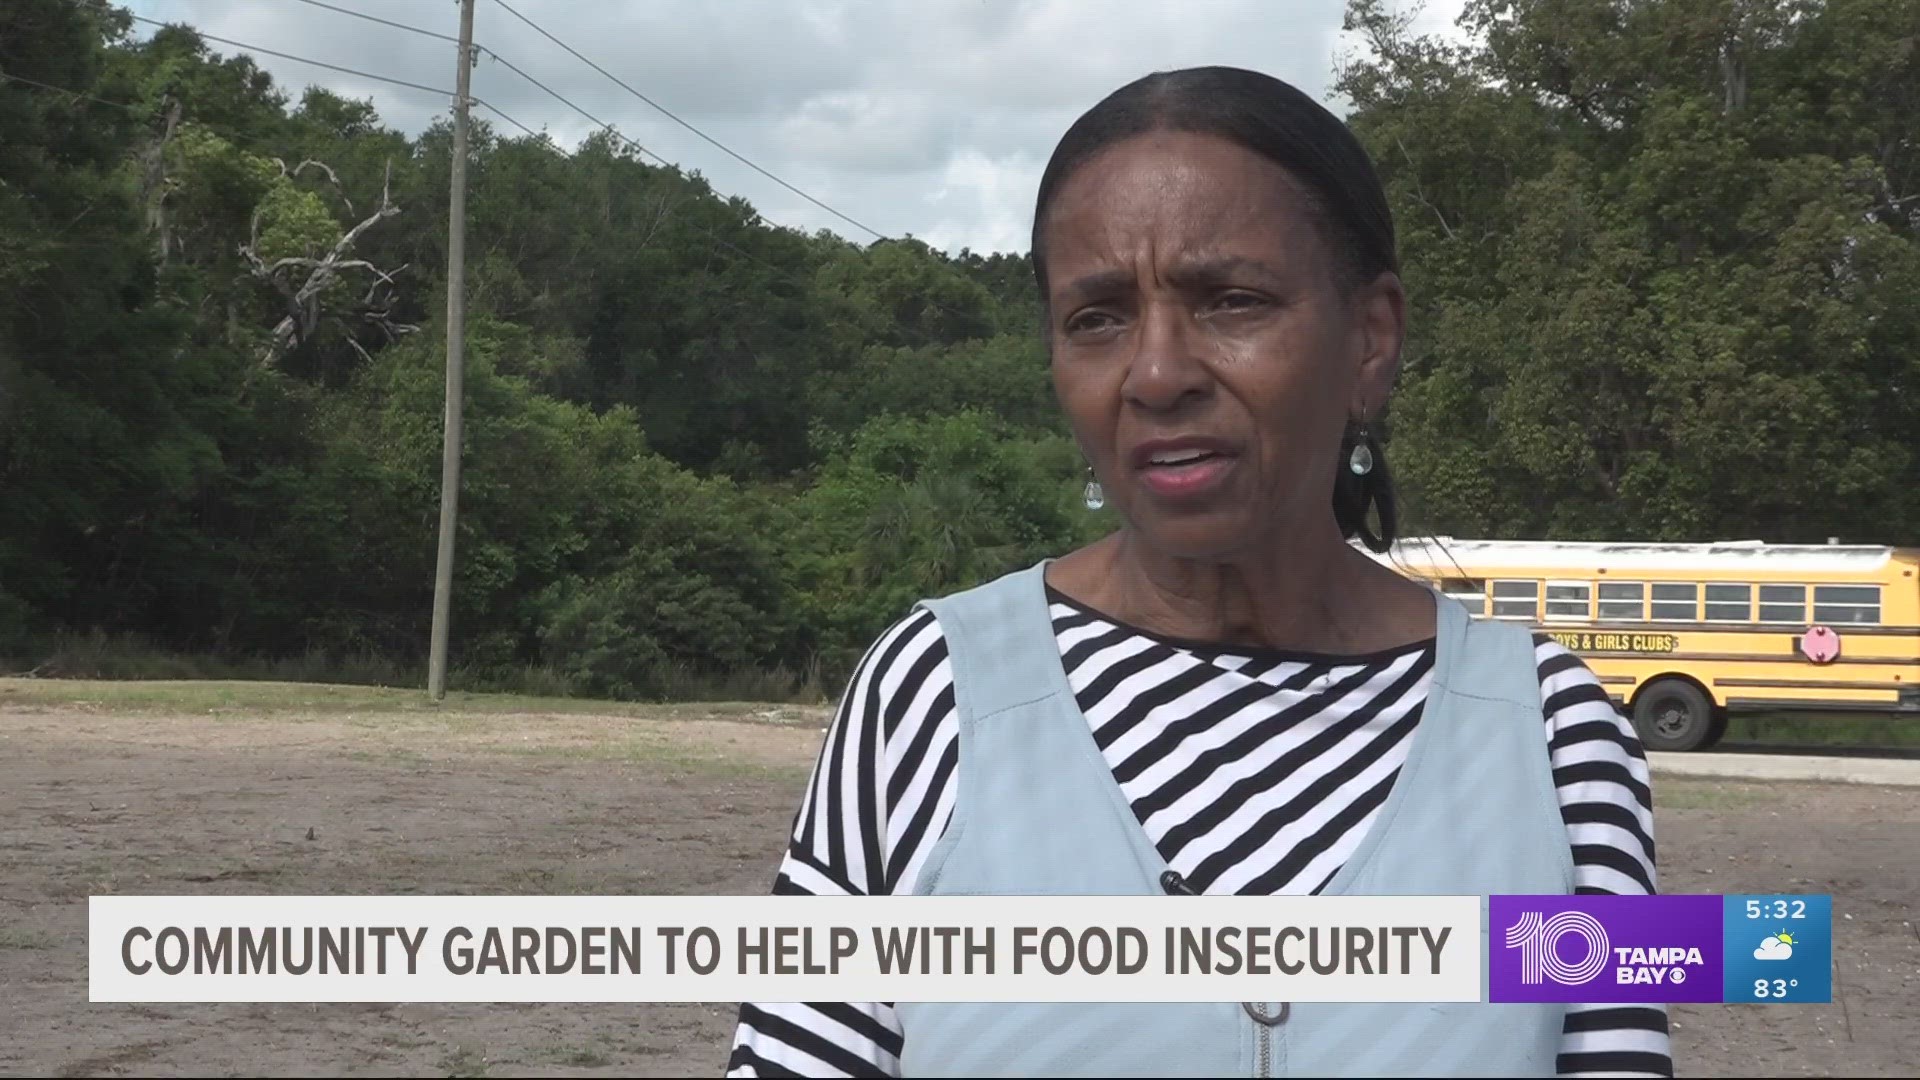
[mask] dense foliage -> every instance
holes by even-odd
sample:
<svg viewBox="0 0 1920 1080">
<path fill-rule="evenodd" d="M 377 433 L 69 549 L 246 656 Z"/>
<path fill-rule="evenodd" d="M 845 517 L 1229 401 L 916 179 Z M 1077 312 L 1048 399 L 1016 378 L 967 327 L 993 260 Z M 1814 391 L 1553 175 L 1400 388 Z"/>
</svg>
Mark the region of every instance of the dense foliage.
<svg viewBox="0 0 1920 1080">
<path fill-rule="evenodd" d="M 1390 451 L 1424 528 L 1457 536 L 1920 540 L 1920 0 L 1473 0 L 1474 47 L 1413 40 L 1376 0 L 1354 0 L 1349 20 L 1369 44 L 1338 83 L 1391 189 L 1415 311 Z M 1111 523 L 1077 505 L 1083 467 L 1052 403 L 1027 260 L 776 229 L 693 174 L 648 164 L 608 136 L 568 151 L 478 124 L 470 153 L 468 378 L 454 653 L 469 680 L 536 668 L 585 693 L 677 693 L 751 670 L 838 679 L 879 629 L 913 602 L 1095 537 Z M 370 106 L 314 88 L 291 100 L 245 57 L 221 57 L 186 29 L 135 41 L 122 14 L 97 0 L 11 0 L 0 7 L 0 653 L 34 661 L 62 634 L 134 635 L 160 650 L 231 658 L 380 656 L 411 664 L 425 652 L 437 527 L 449 132 L 442 124 L 414 138 L 384 127 Z"/>
</svg>

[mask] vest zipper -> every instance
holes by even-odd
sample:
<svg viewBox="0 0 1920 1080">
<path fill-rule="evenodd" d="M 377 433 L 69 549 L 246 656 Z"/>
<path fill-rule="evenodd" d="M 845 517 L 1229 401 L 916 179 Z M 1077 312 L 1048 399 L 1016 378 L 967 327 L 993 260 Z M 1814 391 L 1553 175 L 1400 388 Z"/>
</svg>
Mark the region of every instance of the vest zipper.
<svg viewBox="0 0 1920 1080">
<path fill-rule="evenodd" d="M 1251 1002 L 1242 1002 L 1243 1009 L 1255 1023 L 1258 1067 L 1257 1076 L 1263 1078 L 1272 1077 L 1272 1043 L 1271 1028 L 1285 1021 L 1290 1010 L 1287 1003 L 1282 1003 L 1277 1015 L 1269 1017 L 1262 1008 Z M 1164 892 L 1170 895 L 1198 895 L 1178 872 L 1167 870 L 1159 878 Z"/>
<path fill-rule="evenodd" d="M 1285 1021 L 1290 1011 L 1289 1003 L 1281 1003 L 1278 1013 L 1269 1017 L 1264 1010 L 1249 1002 L 1243 1004 L 1243 1008 L 1255 1022 L 1257 1040 L 1259 1071 L 1257 1075 L 1264 1078 L 1272 1076 L 1272 1028 Z"/>
</svg>

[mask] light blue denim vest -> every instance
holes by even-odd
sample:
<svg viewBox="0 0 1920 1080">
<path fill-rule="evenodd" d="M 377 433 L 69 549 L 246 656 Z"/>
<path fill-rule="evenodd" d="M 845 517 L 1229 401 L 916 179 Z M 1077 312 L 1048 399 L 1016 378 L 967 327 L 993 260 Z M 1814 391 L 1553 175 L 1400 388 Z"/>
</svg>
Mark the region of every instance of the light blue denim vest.
<svg viewBox="0 0 1920 1080">
<path fill-rule="evenodd" d="M 972 590 L 923 604 L 937 615 L 948 648 L 959 720 L 958 792 L 950 824 L 915 881 L 915 895 L 1161 895 L 1167 866 L 1143 830 L 1104 760 L 1065 677 L 1051 623 L 1041 563 Z M 904 1076 L 1046 1077 L 1061 1076 L 1553 1076 L 1564 1011 L 1562 1004 L 1221 1003 L 900 1003 Z M 1573 862 L 1551 775 L 1531 634 L 1526 627 L 1471 619 L 1463 606 L 1436 594 L 1438 639 L 1430 693 L 1399 776 L 1363 843 L 1324 891 L 1325 895 L 1420 895 L 1561 894 L 1572 892 Z"/>
</svg>

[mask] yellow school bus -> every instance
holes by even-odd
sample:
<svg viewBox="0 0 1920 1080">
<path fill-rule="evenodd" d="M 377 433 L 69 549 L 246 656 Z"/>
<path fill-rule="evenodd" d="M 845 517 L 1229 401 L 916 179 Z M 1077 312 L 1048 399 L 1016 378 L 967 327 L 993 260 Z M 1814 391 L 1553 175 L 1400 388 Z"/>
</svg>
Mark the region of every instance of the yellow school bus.
<svg viewBox="0 0 1920 1080">
<path fill-rule="evenodd" d="M 1651 750 L 1700 750 L 1720 740 L 1731 712 L 1751 711 L 1920 713 L 1920 548 L 1848 545 L 1779 545 L 1756 542 L 1645 544 L 1435 539 L 1406 541 L 1379 559 L 1463 602 L 1477 616 L 1526 622 L 1557 639 L 1592 668 Z"/>
</svg>

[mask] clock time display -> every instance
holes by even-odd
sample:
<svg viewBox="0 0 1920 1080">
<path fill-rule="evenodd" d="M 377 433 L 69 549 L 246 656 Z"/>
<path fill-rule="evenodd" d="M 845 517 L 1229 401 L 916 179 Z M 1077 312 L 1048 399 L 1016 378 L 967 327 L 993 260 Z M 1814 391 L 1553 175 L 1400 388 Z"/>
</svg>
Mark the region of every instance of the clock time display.
<svg viewBox="0 0 1920 1080">
<path fill-rule="evenodd" d="M 1776 897 L 1763 899 L 1746 899 L 1745 904 L 1745 913 L 1747 919 L 1803 919 L 1807 917 L 1807 903 L 1805 899 L 1799 898 Z"/>
</svg>

